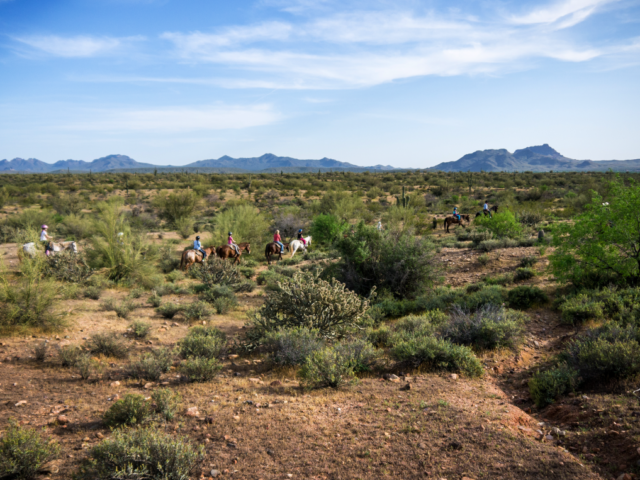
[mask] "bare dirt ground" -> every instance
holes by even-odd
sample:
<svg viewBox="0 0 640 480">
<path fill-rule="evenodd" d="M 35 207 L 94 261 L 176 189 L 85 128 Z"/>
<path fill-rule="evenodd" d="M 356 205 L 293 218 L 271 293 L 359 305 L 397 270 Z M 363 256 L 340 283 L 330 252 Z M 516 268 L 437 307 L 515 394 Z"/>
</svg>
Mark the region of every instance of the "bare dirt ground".
<svg viewBox="0 0 640 480">
<path fill-rule="evenodd" d="M 539 412 L 530 401 L 526 383 L 535 370 L 542 367 L 577 331 L 560 323 L 557 313 L 549 308 L 530 309 L 526 343 L 520 353 L 496 352 L 481 356 L 487 372 L 479 381 L 416 371 L 395 371 L 401 379 L 393 382 L 374 376 L 363 378 L 357 386 L 342 390 L 302 391 L 293 370 L 270 370 L 258 356 L 225 360 L 221 376 L 206 384 L 186 384 L 173 369 L 155 385 L 129 379 L 126 373 L 128 360 L 101 358 L 105 371 L 94 379 L 85 382 L 73 371 L 60 366 L 56 349 L 67 344 L 82 344 L 92 333 L 108 331 L 126 335 L 129 322 L 101 309 L 99 300 L 64 300 L 62 309 L 67 313 L 68 329 L 55 333 L 0 338 L 0 430 L 13 418 L 22 424 L 42 428 L 63 446 L 63 454 L 43 478 L 70 479 L 90 447 L 111 434 L 100 419 L 115 398 L 130 392 L 148 395 L 157 387 L 168 386 L 180 393 L 184 401 L 177 421 L 159 427 L 188 437 L 206 447 L 207 457 L 201 476 L 208 479 L 211 468 L 221 470 L 221 478 L 254 479 L 300 478 L 311 479 L 427 478 L 440 479 L 614 479 L 625 473 L 638 472 L 640 437 L 640 405 L 632 394 L 615 395 L 584 392 Z M 494 258 L 485 266 L 478 264 L 476 250 L 443 248 L 440 255 L 447 267 L 445 284 L 458 286 L 479 281 L 484 276 L 513 271 L 522 256 L 537 254 L 536 249 L 506 249 L 488 254 Z M 179 319 L 165 320 L 146 304 L 147 293 L 134 301 L 138 306 L 130 316 L 152 324 L 152 333 L 145 341 L 127 340 L 131 358 L 158 346 L 173 347 L 186 333 L 190 325 Z M 261 304 L 261 289 L 240 297 L 241 308 L 227 315 L 216 315 L 207 320 L 233 337 L 242 333 L 247 311 Z M 8 270 L 16 269 L 16 245 L 0 245 L 0 253 Z M 32 348 L 46 339 L 51 345 L 49 356 L 43 364 L 34 362 Z M 527 282 L 546 289 L 545 259 L 535 266 L 542 274 Z M 121 288 L 104 292 L 102 298 L 124 298 L 129 292 Z M 176 302 L 192 302 L 196 296 L 183 295 L 165 299 Z M 196 406 L 199 413 L 194 417 L 186 416 L 187 408 Z M 67 424 L 56 421 L 61 414 L 67 418 Z"/>
</svg>

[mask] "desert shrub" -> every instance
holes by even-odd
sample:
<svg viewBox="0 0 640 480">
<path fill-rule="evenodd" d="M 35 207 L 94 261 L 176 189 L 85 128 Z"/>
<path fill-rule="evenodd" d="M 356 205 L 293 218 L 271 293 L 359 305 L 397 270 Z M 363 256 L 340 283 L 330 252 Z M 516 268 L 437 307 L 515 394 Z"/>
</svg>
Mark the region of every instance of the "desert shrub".
<svg viewBox="0 0 640 480">
<path fill-rule="evenodd" d="M 196 336 L 215 337 L 220 339 L 225 342 L 227 338 L 225 333 L 217 328 L 217 327 L 196 325 L 196 326 L 190 328 L 187 336 Z"/>
<path fill-rule="evenodd" d="M 469 232 L 464 239 L 465 240 L 472 241 L 473 245 L 476 246 L 482 242 L 490 240 L 493 238 L 493 234 L 490 231 L 482 229 L 474 229 Z M 463 240 L 461 237 L 460 240 Z"/>
<path fill-rule="evenodd" d="M 239 269 L 240 273 L 244 276 L 249 279 L 251 278 L 255 275 L 255 271 L 253 268 L 245 266 L 240 266 Z"/>
<path fill-rule="evenodd" d="M 631 326 L 622 328 L 614 324 L 606 324 L 602 327 L 590 331 L 573 341 L 569 343 L 562 356 L 572 368 L 576 369 L 584 381 L 593 381 L 600 382 L 631 377 L 640 373 L 640 345 L 638 341 L 640 334 L 637 327 Z"/>
<path fill-rule="evenodd" d="M 526 280 L 532 278 L 536 276 L 536 272 L 532 268 L 524 267 L 520 267 L 516 269 L 514 277 L 514 281 L 521 281 Z"/>
<path fill-rule="evenodd" d="M 176 283 L 178 281 L 182 280 L 186 277 L 185 276 L 183 272 L 178 270 L 174 270 L 167 274 L 165 277 L 168 281 L 172 283 Z"/>
<path fill-rule="evenodd" d="M 189 358 L 180 365 L 180 372 L 189 382 L 204 382 L 212 380 L 223 366 L 215 358 L 193 357 Z"/>
<path fill-rule="evenodd" d="M 77 372 L 83 380 L 87 380 L 95 373 L 99 373 L 102 369 L 102 365 L 96 360 L 89 355 L 85 354 L 81 354 L 76 360 L 73 365 Z"/>
<path fill-rule="evenodd" d="M 137 338 L 146 338 L 149 333 L 151 326 L 149 323 L 138 320 L 134 320 L 129 326 L 129 329 L 133 335 Z"/>
<path fill-rule="evenodd" d="M 333 278 L 329 283 L 310 273 L 299 273 L 291 280 L 285 281 L 280 284 L 281 290 L 276 292 L 269 292 L 262 307 L 253 314 L 250 336 L 257 340 L 270 331 L 275 331 L 282 328 L 293 328 L 301 326 L 305 326 L 311 329 L 317 329 L 322 337 L 334 337 L 340 332 L 353 327 L 366 313 L 369 307 L 369 301 L 346 289 L 344 285 Z"/>
<path fill-rule="evenodd" d="M 305 360 L 300 373 L 306 388 L 325 388 L 323 387 L 338 388 L 356 381 L 354 370 L 349 358 L 343 355 L 335 347 L 327 347 L 312 352 Z"/>
<path fill-rule="evenodd" d="M 334 215 L 322 214 L 314 217 L 310 230 L 310 232 L 315 242 L 322 244 L 331 244 L 336 240 L 348 229 L 348 222 L 342 222 Z"/>
<path fill-rule="evenodd" d="M 508 291 L 507 300 L 510 307 L 521 309 L 527 309 L 536 304 L 543 304 L 548 301 L 548 297 L 542 290 L 537 287 L 525 286 L 519 286 Z"/>
<path fill-rule="evenodd" d="M 282 329 L 268 332 L 264 339 L 264 350 L 269 353 L 270 360 L 275 364 L 279 366 L 290 366 L 301 365 L 311 353 L 324 347 L 324 342 L 317 330 L 311 330 L 305 327 L 296 327 L 298 328 Z"/>
<path fill-rule="evenodd" d="M 230 299 L 225 297 L 221 297 L 214 300 L 213 305 L 217 314 L 226 314 L 235 307 L 237 303 Z"/>
<path fill-rule="evenodd" d="M 286 279 L 284 275 L 277 273 L 275 270 L 269 269 L 264 271 L 259 274 L 256 279 L 258 285 L 273 285 L 277 287 L 276 290 L 278 290 L 277 283 Z"/>
<path fill-rule="evenodd" d="M 178 234 L 184 239 L 186 239 L 195 232 L 194 227 L 195 220 L 190 217 L 182 217 L 174 221 L 174 225 Z"/>
<path fill-rule="evenodd" d="M 0 439 L 0 478 L 29 480 L 37 477 L 39 473 L 47 463 L 55 459 L 59 455 L 60 449 L 58 444 L 43 437 L 41 433 L 34 429 L 22 427 L 11 421 Z"/>
<path fill-rule="evenodd" d="M 63 251 L 47 257 L 44 273 L 47 276 L 57 280 L 80 284 L 84 283 L 94 272 L 85 262 L 82 254 L 69 251 Z"/>
<path fill-rule="evenodd" d="M 208 302 L 213 303 L 219 298 L 225 298 L 229 300 L 234 306 L 237 304 L 237 299 L 235 294 L 233 290 L 229 287 L 225 285 L 212 285 L 204 290 L 200 295 L 203 300 Z"/>
<path fill-rule="evenodd" d="M 391 346 L 391 340 L 393 332 L 387 325 L 383 325 L 375 329 L 371 328 L 367 329 L 365 336 L 366 340 L 370 343 L 377 348 L 386 348 Z"/>
<path fill-rule="evenodd" d="M 163 304 L 157 308 L 156 307 L 156 312 L 165 318 L 172 319 L 176 315 L 184 310 L 184 307 L 180 305 L 170 302 L 167 303 Z"/>
<path fill-rule="evenodd" d="M 480 254 L 477 259 L 479 264 L 480 263 L 482 266 L 486 266 L 489 263 L 490 259 L 489 255 L 485 254 Z"/>
<path fill-rule="evenodd" d="M 153 291 L 152 295 L 148 296 L 147 303 L 151 305 L 151 306 L 155 308 L 159 307 L 162 303 L 162 296 L 158 295 L 156 291 Z"/>
<path fill-rule="evenodd" d="M 123 398 L 112 404 L 103 416 L 103 421 L 106 426 L 111 427 L 115 427 L 139 424 L 142 423 L 149 418 L 152 412 L 150 406 L 142 395 L 136 394 L 125 394 Z"/>
<path fill-rule="evenodd" d="M 380 232 L 376 228 L 367 226 L 362 221 L 355 229 L 353 233 L 337 240 L 335 244 L 341 255 L 338 277 L 351 290 L 361 295 L 368 296 L 376 289 L 390 292 L 397 298 L 413 298 L 433 285 L 438 276 L 438 271 L 433 244 L 429 240 L 416 237 L 405 231 Z"/>
<path fill-rule="evenodd" d="M 155 390 L 152 394 L 153 408 L 156 414 L 157 414 L 167 421 L 172 421 L 174 418 L 181 401 L 181 397 L 179 394 L 168 388 L 161 388 Z"/>
<path fill-rule="evenodd" d="M 205 331 L 192 329 L 187 336 L 180 341 L 178 345 L 180 354 L 183 358 L 196 357 L 208 358 L 209 359 L 222 357 L 226 350 L 226 337 L 218 330 L 213 328 Z"/>
<path fill-rule="evenodd" d="M 132 363 L 129 367 L 129 372 L 132 377 L 142 379 L 153 381 L 157 381 L 161 378 L 162 374 L 168 372 L 173 362 L 171 350 L 161 348 L 142 355 L 138 360 Z"/>
<path fill-rule="evenodd" d="M 46 341 L 39 343 L 35 346 L 33 351 L 34 357 L 37 362 L 44 362 L 46 358 L 49 348 L 49 343 Z"/>
<path fill-rule="evenodd" d="M 198 268 L 191 268 L 188 273 L 193 277 L 198 279 L 209 287 L 216 285 L 222 285 L 232 288 L 236 285 L 245 281 L 244 277 L 236 266 L 231 262 L 218 259 L 212 259 Z"/>
<path fill-rule="evenodd" d="M 74 214 L 70 214 L 65 217 L 57 227 L 57 230 L 60 235 L 66 238 L 72 238 L 77 241 L 89 238 L 93 234 L 92 223 L 88 218 Z"/>
<path fill-rule="evenodd" d="M 90 337 L 86 344 L 87 349 L 94 355 L 103 355 L 108 357 L 121 358 L 126 358 L 128 355 L 128 349 L 121 339 L 114 333 L 96 333 Z"/>
<path fill-rule="evenodd" d="M 590 320 L 603 319 L 603 303 L 595 300 L 591 296 L 584 294 L 580 294 L 568 299 L 561 304 L 559 308 L 562 313 L 562 318 L 565 323 L 578 324 Z"/>
<path fill-rule="evenodd" d="M 496 213 L 491 217 L 483 215 L 475 219 L 475 223 L 486 229 L 498 238 L 517 238 L 522 232 L 522 227 L 515 217 L 513 213 L 507 210 L 507 211 Z"/>
<path fill-rule="evenodd" d="M 158 264 L 161 272 L 165 274 L 168 274 L 176 270 L 180 267 L 180 259 L 175 256 L 171 250 L 163 254 Z"/>
<path fill-rule="evenodd" d="M 94 286 L 89 286 L 84 289 L 83 293 L 83 297 L 95 300 L 99 300 L 102 293 L 102 292 L 101 288 Z"/>
<path fill-rule="evenodd" d="M 486 305 L 472 314 L 464 311 L 459 308 L 454 308 L 449 323 L 443 326 L 440 332 L 441 336 L 457 344 L 473 346 L 479 349 L 493 349 L 504 347 L 516 350 L 524 339 L 524 326 L 526 315 L 520 312 L 493 305 Z"/>
<path fill-rule="evenodd" d="M 530 268 L 534 266 L 538 261 L 538 258 L 534 256 L 526 256 L 521 258 L 519 263 L 519 267 L 524 268 Z"/>
<path fill-rule="evenodd" d="M 530 380 L 528 385 L 531 398 L 535 403 L 537 407 L 542 408 L 553 403 L 556 399 L 573 391 L 578 386 L 578 372 L 570 368 L 565 364 L 559 367 L 536 373 Z"/>
<path fill-rule="evenodd" d="M 202 301 L 197 301 L 190 304 L 185 307 L 184 312 L 185 317 L 188 321 L 199 320 L 203 319 L 211 315 L 212 313 L 211 307 L 206 302 Z"/>
<path fill-rule="evenodd" d="M 80 347 L 72 345 L 67 345 L 60 348 L 58 355 L 63 367 L 73 367 L 81 356 L 83 355 L 82 349 Z"/>
<path fill-rule="evenodd" d="M 192 217 L 199 201 L 198 195 L 192 190 L 183 190 L 165 195 L 158 195 L 154 201 L 155 206 L 159 209 L 161 218 L 165 219 L 169 223 L 175 226 L 180 220 Z"/>
<path fill-rule="evenodd" d="M 376 350 L 372 344 L 365 339 L 359 338 L 342 341 L 334 346 L 337 353 L 355 373 L 359 373 L 371 371 L 374 367 L 380 355 Z"/>
<path fill-rule="evenodd" d="M 495 277 L 488 276 L 483 279 L 483 282 L 488 285 L 498 285 L 505 286 L 514 282 L 514 274 L 510 273 L 506 273 Z"/>
<path fill-rule="evenodd" d="M 234 238 L 241 242 L 248 242 L 254 245 L 262 245 L 264 239 L 269 229 L 269 219 L 252 204 L 245 204 L 233 206 L 217 214 L 214 220 L 215 226 L 212 236 L 212 243 L 218 245 L 226 244 L 227 234 L 230 230 L 234 233 Z"/>
<path fill-rule="evenodd" d="M 137 299 L 141 297 L 144 292 L 142 289 L 134 288 L 129 293 L 128 297 L 133 299 Z"/>
<path fill-rule="evenodd" d="M 119 303 L 113 298 L 110 298 L 103 301 L 101 307 L 106 311 L 113 311 L 116 313 L 117 317 L 125 319 L 128 318 L 130 312 L 134 310 L 135 306 L 132 302 L 128 300 L 124 300 Z"/>
<path fill-rule="evenodd" d="M 427 301 L 425 297 L 420 297 L 415 300 L 410 300 L 404 299 L 400 300 L 394 299 L 386 299 L 374 305 L 374 306 L 379 312 L 382 317 L 386 317 L 395 318 L 404 316 L 409 314 L 423 312 L 426 308 L 426 303 Z"/>
<path fill-rule="evenodd" d="M 151 427 L 146 429 L 116 430 L 112 436 L 91 449 L 79 476 L 84 479 L 89 480 L 138 479 L 153 480 L 183 480 L 197 476 L 196 471 L 204 460 L 205 454 L 203 446 L 193 447 L 186 437 L 173 438 L 168 434 L 156 428 Z"/>
<path fill-rule="evenodd" d="M 432 370 L 441 370 L 457 372 L 461 372 L 471 377 L 481 376 L 484 372 L 481 363 L 475 356 L 470 348 L 453 344 L 447 340 L 430 336 L 408 336 L 398 335 L 393 340 L 393 345 L 390 352 L 392 357 L 399 362 L 415 367 L 422 366 Z"/>
</svg>

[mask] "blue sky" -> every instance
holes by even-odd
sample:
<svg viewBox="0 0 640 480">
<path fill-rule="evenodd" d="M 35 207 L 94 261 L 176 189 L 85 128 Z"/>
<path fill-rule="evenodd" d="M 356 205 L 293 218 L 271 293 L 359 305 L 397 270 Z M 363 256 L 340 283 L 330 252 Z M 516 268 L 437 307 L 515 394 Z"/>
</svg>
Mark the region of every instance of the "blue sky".
<svg viewBox="0 0 640 480">
<path fill-rule="evenodd" d="M 568 157 L 582 159 L 640 159 L 640 0 L 476 1 L 338 0 L 0 0 L 0 158 L 33 157 L 49 162 L 65 159 L 90 160 L 118 152 L 144 162 L 179 165 L 220 156 L 258 156 L 266 152 L 306 159 L 328 157 L 361 165 L 385 164 L 421 168 L 456 159 L 469 152 L 490 148 L 517 149 L 546 142 Z"/>
</svg>

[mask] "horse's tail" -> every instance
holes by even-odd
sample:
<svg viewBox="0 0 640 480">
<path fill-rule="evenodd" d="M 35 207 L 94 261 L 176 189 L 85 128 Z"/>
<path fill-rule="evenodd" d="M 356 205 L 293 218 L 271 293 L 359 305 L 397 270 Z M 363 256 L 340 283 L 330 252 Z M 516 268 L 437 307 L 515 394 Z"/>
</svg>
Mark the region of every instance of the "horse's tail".
<svg viewBox="0 0 640 480">
<path fill-rule="evenodd" d="M 182 269 L 183 271 L 186 264 L 186 258 L 187 250 L 183 251 L 181 258 L 180 267 L 181 271 Z"/>
<path fill-rule="evenodd" d="M 443 224 L 443 229 L 447 230 L 446 229 L 446 227 L 448 218 L 445 218 Z"/>
</svg>

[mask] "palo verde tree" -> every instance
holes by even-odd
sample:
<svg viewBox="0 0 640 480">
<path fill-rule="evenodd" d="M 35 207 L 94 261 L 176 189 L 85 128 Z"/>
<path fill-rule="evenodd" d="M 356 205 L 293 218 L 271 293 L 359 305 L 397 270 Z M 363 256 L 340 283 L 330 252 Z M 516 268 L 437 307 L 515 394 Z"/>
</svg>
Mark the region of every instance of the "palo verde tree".
<svg viewBox="0 0 640 480">
<path fill-rule="evenodd" d="M 609 184 L 609 192 L 606 199 L 595 191 L 591 191 L 592 201 L 585 206 L 585 211 L 576 217 L 573 223 L 561 224 L 555 228 L 553 243 L 557 250 L 550 257 L 552 269 L 556 277 L 563 281 L 569 281 L 579 286 L 594 287 L 612 284 L 640 286 L 640 185 L 631 179 L 627 186 L 619 176 Z"/>
</svg>

